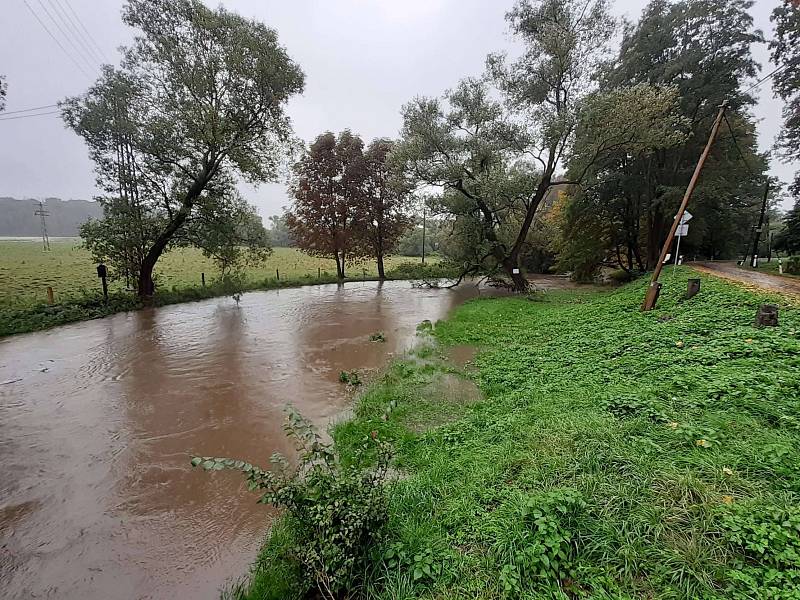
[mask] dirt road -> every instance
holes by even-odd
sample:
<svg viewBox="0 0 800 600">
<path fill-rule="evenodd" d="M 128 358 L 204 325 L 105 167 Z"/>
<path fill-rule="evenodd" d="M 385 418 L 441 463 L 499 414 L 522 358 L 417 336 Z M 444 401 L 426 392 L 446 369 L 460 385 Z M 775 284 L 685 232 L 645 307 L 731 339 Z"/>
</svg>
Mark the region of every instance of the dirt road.
<svg viewBox="0 0 800 600">
<path fill-rule="evenodd" d="M 688 265 L 701 272 L 717 276 L 724 279 L 754 287 L 800 298 L 800 279 L 779 276 L 741 268 L 734 262 L 695 262 Z"/>
</svg>

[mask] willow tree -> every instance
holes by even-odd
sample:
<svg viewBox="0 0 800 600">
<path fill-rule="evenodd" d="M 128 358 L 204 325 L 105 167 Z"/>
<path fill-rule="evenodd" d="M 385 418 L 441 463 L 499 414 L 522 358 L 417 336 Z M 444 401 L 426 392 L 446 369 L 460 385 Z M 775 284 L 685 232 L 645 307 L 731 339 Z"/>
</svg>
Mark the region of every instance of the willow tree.
<svg viewBox="0 0 800 600">
<path fill-rule="evenodd" d="M 61 106 L 66 124 L 84 138 L 95 163 L 98 180 L 107 197 L 135 194 L 137 205 L 151 217 L 158 230 L 146 244 L 138 275 L 138 295 L 146 300 L 154 294 L 153 269 L 164 251 L 177 239 L 202 204 L 202 215 L 224 216 L 225 210 L 215 211 L 215 202 L 231 198 L 228 193 L 216 193 L 214 185 L 240 178 L 256 183 L 274 180 L 293 137 L 284 109 L 289 97 L 302 91 L 304 75 L 279 43 L 274 29 L 221 8 L 209 9 L 198 0 L 129 0 L 123 11 L 123 22 L 139 30 L 131 47 L 125 48 L 121 71 L 105 68 L 99 81 L 84 95 L 67 99 Z M 125 84 L 125 94 L 112 93 L 122 80 Z"/>
<path fill-rule="evenodd" d="M 520 258 L 539 207 L 556 181 L 555 173 L 573 137 L 580 102 L 591 89 L 592 77 L 605 55 L 605 43 L 611 38 L 616 25 L 609 15 L 605 0 L 521 0 L 507 16 L 512 31 L 522 44 L 522 55 L 512 61 L 499 54 L 488 57 L 488 79 L 496 85 L 505 102 L 497 102 L 485 82 L 466 79 L 442 101 L 420 98 L 405 106 L 403 140 L 395 155 L 411 178 L 424 184 L 444 187 L 441 209 L 463 220 L 468 230 L 477 232 L 481 249 L 479 261 L 489 260 L 511 280 L 518 291 L 528 287 L 520 268 Z"/>
</svg>

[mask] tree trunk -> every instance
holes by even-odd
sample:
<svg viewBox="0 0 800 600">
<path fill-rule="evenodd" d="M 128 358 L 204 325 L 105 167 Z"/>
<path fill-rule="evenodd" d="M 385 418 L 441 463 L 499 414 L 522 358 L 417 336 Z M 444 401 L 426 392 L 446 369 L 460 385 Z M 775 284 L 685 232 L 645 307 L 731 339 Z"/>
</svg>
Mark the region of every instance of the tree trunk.
<svg viewBox="0 0 800 600">
<path fill-rule="evenodd" d="M 343 261 L 343 255 L 342 258 L 337 250 L 335 256 L 336 267 L 337 273 L 337 279 L 342 280 L 346 277 L 345 276 Z"/>
<path fill-rule="evenodd" d="M 214 172 L 206 165 L 199 177 L 195 179 L 184 198 L 181 207 L 175 214 L 147 252 L 142 262 L 137 287 L 137 293 L 140 299 L 146 304 L 151 304 L 154 292 L 153 271 L 156 264 L 169 242 L 187 219 L 193 205 L 211 178 Z"/>
<path fill-rule="evenodd" d="M 377 267 L 379 280 L 384 280 L 386 279 L 384 267 L 384 260 L 383 253 L 379 251 L 376 258 L 377 262 Z"/>
</svg>

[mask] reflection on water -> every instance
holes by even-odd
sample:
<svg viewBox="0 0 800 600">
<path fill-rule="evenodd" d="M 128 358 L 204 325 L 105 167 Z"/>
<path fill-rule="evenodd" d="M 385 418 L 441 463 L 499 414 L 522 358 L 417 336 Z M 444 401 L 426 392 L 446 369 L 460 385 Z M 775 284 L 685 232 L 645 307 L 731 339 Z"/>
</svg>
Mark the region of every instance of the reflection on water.
<svg viewBox="0 0 800 600">
<path fill-rule="evenodd" d="M 341 370 L 381 368 L 389 355 L 404 351 L 413 341 L 416 323 L 443 318 L 453 306 L 478 293 L 473 285 L 451 290 L 413 289 L 405 282 L 321 286 L 246 294 L 239 307 L 226 298 L 120 315 L 0 341 L 0 585 L 6 597 L 101 598 L 214 598 L 227 577 L 243 573 L 255 555 L 270 517 L 270 509 L 257 504 L 235 473 L 205 473 L 189 468 L 189 454 L 234 456 L 265 465 L 273 451 L 292 452 L 282 428 L 285 404 L 291 403 L 322 427 L 342 411 L 347 400 L 337 376 Z M 369 334 L 383 330 L 387 343 L 370 343 Z"/>
</svg>

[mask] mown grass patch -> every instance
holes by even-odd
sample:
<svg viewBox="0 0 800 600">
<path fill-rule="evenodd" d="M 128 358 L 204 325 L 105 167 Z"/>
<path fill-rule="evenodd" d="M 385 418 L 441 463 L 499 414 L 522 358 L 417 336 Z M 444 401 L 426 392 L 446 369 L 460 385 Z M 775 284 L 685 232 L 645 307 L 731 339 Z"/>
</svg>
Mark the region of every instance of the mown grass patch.
<svg viewBox="0 0 800 600">
<path fill-rule="evenodd" d="M 755 329 L 752 325 L 758 303 L 777 298 L 762 296 L 711 277 L 703 277 L 701 294 L 685 301 L 677 282 L 695 274 L 682 267 L 652 313 L 638 311 L 647 282 L 640 281 L 608 293 L 548 293 L 531 302 L 523 298 L 482 299 L 469 302 L 433 331 L 442 346 L 468 344 L 482 348 L 470 371 L 484 398 L 462 403 L 441 400 L 432 383 L 455 368 L 435 357 L 441 351 L 428 347 L 395 365 L 358 400 L 354 418 L 332 432 L 343 457 L 372 431 L 395 446 L 395 469 L 403 475 L 391 484 L 388 527 L 361 589 L 353 590 L 353 598 L 798 598 L 800 591 L 800 315 L 796 307 L 783 305 L 778 328 Z M 254 572 L 252 594 L 242 587 L 239 598 L 278 598 L 264 582 L 290 566 L 279 535 L 270 539 Z"/>
</svg>

